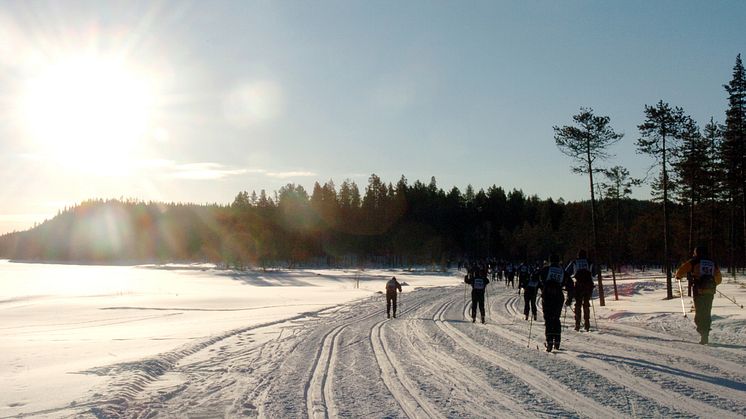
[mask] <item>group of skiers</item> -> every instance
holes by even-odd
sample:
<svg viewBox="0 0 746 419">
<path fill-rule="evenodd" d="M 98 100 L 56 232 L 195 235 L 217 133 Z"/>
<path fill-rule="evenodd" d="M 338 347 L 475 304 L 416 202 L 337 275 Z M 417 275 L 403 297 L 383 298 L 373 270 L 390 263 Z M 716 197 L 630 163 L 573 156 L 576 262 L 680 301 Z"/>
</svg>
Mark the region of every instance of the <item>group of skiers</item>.
<svg viewBox="0 0 746 419">
<path fill-rule="evenodd" d="M 505 285 L 513 288 L 514 274 L 518 274 L 519 293 L 523 290 L 525 320 L 537 320 L 537 310 L 536 301 L 540 290 L 542 308 L 545 323 L 546 351 L 560 348 L 562 323 L 560 319 L 564 305 L 570 306 L 575 298 L 575 330 L 580 330 L 580 323 L 584 316 L 584 327 L 587 332 L 590 328 L 590 319 L 589 304 L 593 290 L 593 266 L 588 260 L 586 250 L 579 250 L 577 258 L 568 264 L 566 268 L 561 267 L 558 255 L 550 255 L 549 264 L 544 266 L 530 265 L 524 261 L 516 267 L 511 262 L 496 264 L 491 262 L 470 264 L 464 283 L 472 286 L 472 299 L 471 314 L 472 322 L 476 322 L 476 312 L 478 307 L 481 317 L 481 322 L 485 324 L 484 300 L 486 287 L 489 282 L 488 270 L 494 280 L 504 273 L 506 280 Z"/>
<path fill-rule="evenodd" d="M 485 296 L 490 279 L 505 277 L 505 286 L 513 287 L 514 274 L 518 274 L 519 295 L 523 290 L 525 320 L 537 320 L 537 296 L 541 297 L 541 305 L 545 323 L 546 351 L 560 348 L 562 327 L 561 317 L 564 305 L 570 307 L 575 299 L 574 314 L 574 329 L 579 332 L 582 326 L 585 331 L 591 331 L 590 310 L 594 288 L 594 277 L 599 273 L 598 269 L 588 258 L 587 251 L 580 249 L 575 259 L 571 261 L 563 268 L 558 255 L 552 253 L 548 263 L 543 266 L 521 263 L 517 267 L 510 262 L 500 263 L 493 261 L 470 263 L 463 264 L 468 270 L 463 282 L 471 286 L 471 319 L 474 324 L 479 310 L 481 323 L 485 323 Z M 709 333 L 711 326 L 711 309 L 716 287 L 722 280 L 721 273 L 716 263 L 709 259 L 706 246 L 697 246 L 694 250 L 692 259 L 681 265 L 674 276 L 679 282 L 685 276 L 690 277 L 694 288 L 695 322 L 701 338 L 700 343 L 706 345 L 709 341 Z M 396 317 L 397 290 L 401 292 L 401 284 L 394 277 L 386 283 L 387 317 L 390 317 L 390 310 L 393 304 L 393 316 Z"/>
</svg>

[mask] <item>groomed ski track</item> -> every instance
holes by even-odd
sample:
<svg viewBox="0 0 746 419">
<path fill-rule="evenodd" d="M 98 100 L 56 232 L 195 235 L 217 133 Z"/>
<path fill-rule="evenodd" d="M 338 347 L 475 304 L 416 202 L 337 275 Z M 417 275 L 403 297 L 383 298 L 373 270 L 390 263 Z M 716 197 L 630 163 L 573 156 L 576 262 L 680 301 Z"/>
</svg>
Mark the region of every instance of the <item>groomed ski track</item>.
<svg viewBox="0 0 746 419">
<path fill-rule="evenodd" d="M 568 311 L 560 352 L 544 352 L 544 327 L 541 310 L 528 341 L 529 322 L 523 319 L 523 297 L 498 282 L 489 286 L 487 324 L 471 323 L 461 287 L 423 288 L 404 293 L 397 319 L 386 319 L 384 297 L 377 295 L 348 305 L 308 313 L 282 322 L 283 334 L 262 339 L 263 328 L 277 327 L 277 322 L 227 332 L 139 362 L 104 367 L 91 373 L 112 376 L 108 385 L 92 394 L 89 401 L 60 411 L 34 413 L 38 415 L 77 417 L 298 417 L 321 418 L 350 417 L 427 418 L 522 417 L 698 417 L 739 418 L 746 417 L 746 352 L 733 347 L 701 346 L 683 338 L 675 326 L 670 332 L 599 320 L 600 331 L 577 332 L 572 329 L 572 313 Z M 683 322 L 680 330 L 694 326 Z"/>
</svg>

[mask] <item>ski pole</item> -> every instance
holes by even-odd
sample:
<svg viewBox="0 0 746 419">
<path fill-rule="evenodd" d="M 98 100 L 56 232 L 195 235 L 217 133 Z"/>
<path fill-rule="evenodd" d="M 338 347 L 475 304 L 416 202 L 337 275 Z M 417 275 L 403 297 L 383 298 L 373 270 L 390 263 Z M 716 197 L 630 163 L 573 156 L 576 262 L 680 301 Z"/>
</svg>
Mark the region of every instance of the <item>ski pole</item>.
<svg viewBox="0 0 746 419">
<path fill-rule="evenodd" d="M 532 329 L 533 317 L 531 317 L 530 322 L 529 333 L 528 337 L 527 348 L 531 347 L 530 346 L 531 333 Z"/>
<path fill-rule="evenodd" d="M 738 306 L 742 309 L 744 308 L 744 306 L 740 304 L 738 304 L 734 298 L 729 297 L 723 293 L 718 290 L 717 291 L 720 295 L 724 297 Z"/>
<path fill-rule="evenodd" d="M 564 328 L 566 323 L 567 307 L 568 307 L 565 303 L 564 311 L 564 315 L 562 325 L 563 329 Z"/>
<path fill-rule="evenodd" d="M 465 311 L 466 305 L 466 299 L 467 289 L 466 284 L 467 286 L 466 282 L 464 285 L 463 304 L 462 316 L 465 321 L 466 319 L 466 315 Z"/>
<path fill-rule="evenodd" d="M 595 304 L 594 304 L 592 296 L 590 298 L 593 311 L 594 322 L 596 327 L 597 332 L 599 330 L 598 327 L 596 315 L 595 310 Z"/>
<path fill-rule="evenodd" d="M 686 311 L 685 310 L 685 306 L 683 296 L 683 291 L 680 279 L 677 279 L 678 285 L 680 292 L 680 297 L 682 309 L 682 312 L 685 318 L 687 317 Z"/>
</svg>

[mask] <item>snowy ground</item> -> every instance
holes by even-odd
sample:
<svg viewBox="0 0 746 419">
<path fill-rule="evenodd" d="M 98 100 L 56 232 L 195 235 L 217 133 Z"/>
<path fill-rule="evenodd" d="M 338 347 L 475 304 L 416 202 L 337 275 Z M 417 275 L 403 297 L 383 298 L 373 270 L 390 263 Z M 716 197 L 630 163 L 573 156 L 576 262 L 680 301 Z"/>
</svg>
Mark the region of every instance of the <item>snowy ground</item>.
<svg viewBox="0 0 746 419">
<path fill-rule="evenodd" d="M 523 301 L 516 290 L 494 282 L 488 292 L 488 324 L 466 322 L 462 274 L 368 270 L 364 272 L 318 270 L 239 273 L 213 270 L 208 267 L 106 267 L 14 264 L 0 261 L 0 417 L 32 416 L 37 417 L 465 417 L 746 417 L 746 311 L 724 298 L 715 298 L 711 346 L 698 346 L 691 313 L 683 317 L 680 299 L 666 301 L 664 279 L 658 274 L 629 273 L 618 278 L 619 301 L 614 301 L 610 278 L 606 281 L 607 307 L 594 306 L 597 320 L 590 333 L 564 329 L 561 352 L 543 352 L 543 321 L 527 322 L 522 317 Z M 405 283 L 399 318 L 386 320 L 383 296 L 378 293 L 392 274 Z M 746 279 L 736 283 L 727 281 L 718 289 L 742 304 L 746 301 Z"/>
</svg>

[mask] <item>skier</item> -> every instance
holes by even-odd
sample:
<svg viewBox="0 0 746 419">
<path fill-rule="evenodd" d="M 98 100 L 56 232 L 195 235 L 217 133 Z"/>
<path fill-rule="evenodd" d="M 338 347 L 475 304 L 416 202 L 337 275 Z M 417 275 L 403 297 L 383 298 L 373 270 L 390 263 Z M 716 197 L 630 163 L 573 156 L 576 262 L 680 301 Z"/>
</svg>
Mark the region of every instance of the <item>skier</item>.
<svg viewBox="0 0 746 419">
<path fill-rule="evenodd" d="M 387 318 L 390 318 L 390 311 L 393 302 L 393 317 L 396 318 L 397 306 L 397 289 L 400 294 L 402 291 L 401 285 L 394 275 L 386 284 L 386 304 Z"/>
<path fill-rule="evenodd" d="M 506 275 L 506 288 L 510 283 L 510 286 L 514 288 L 514 267 L 512 263 L 513 262 L 508 262 L 505 269 Z"/>
<path fill-rule="evenodd" d="M 576 259 L 568 264 L 565 270 L 568 274 L 575 279 L 574 288 L 574 292 L 575 306 L 574 310 L 575 318 L 575 330 L 580 331 L 581 313 L 584 318 L 584 329 L 589 332 L 590 326 L 590 300 L 592 296 L 594 288 L 592 271 L 594 266 L 588 260 L 586 250 L 580 249 Z"/>
<path fill-rule="evenodd" d="M 687 273 L 691 273 L 693 280 L 693 295 L 695 310 L 695 322 L 697 330 L 701 337 L 700 344 L 709 344 L 709 334 L 711 323 L 711 312 L 714 295 L 716 291 L 716 287 L 722 282 L 722 276 L 720 271 L 718 265 L 709 258 L 707 247 L 701 245 L 694 248 L 692 258 L 680 266 L 676 272 L 675 277 L 679 282 Z"/>
<path fill-rule="evenodd" d="M 524 310 L 525 320 L 529 320 L 529 314 L 532 312 L 533 320 L 537 320 L 537 313 L 536 300 L 538 292 L 539 280 L 538 270 L 532 274 L 526 276 L 525 281 L 520 274 L 519 277 L 519 288 L 524 288 Z"/>
<path fill-rule="evenodd" d="M 565 301 L 565 296 L 563 292 L 563 288 L 568 291 L 567 306 L 571 304 L 573 292 L 573 283 L 571 278 L 562 268 L 559 263 L 559 257 L 555 254 L 550 255 L 550 265 L 542 268 L 538 271 L 539 285 L 542 292 L 542 308 L 544 313 L 546 342 L 546 351 L 549 352 L 560 347 L 562 325 L 560 319 L 562 310 L 562 306 Z"/>
<path fill-rule="evenodd" d="M 518 280 L 519 290 L 518 292 L 520 296 L 521 288 L 525 288 L 525 286 L 528 281 L 530 274 L 530 267 L 524 260 L 517 269 L 518 275 Z"/>
<path fill-rule="evenodd" d="M 473 287 L 471 295 L 472 297 L 471 314 L 473 324 L 476 320 L 476 315 L 477 307 L 478 305 L 481 316 L 481 323 L 485 324 L 485 291 L 486 287 L 489 282 L 486 269 L 478 267 L 465 277 L 465 282 Z"/>
</svg>

